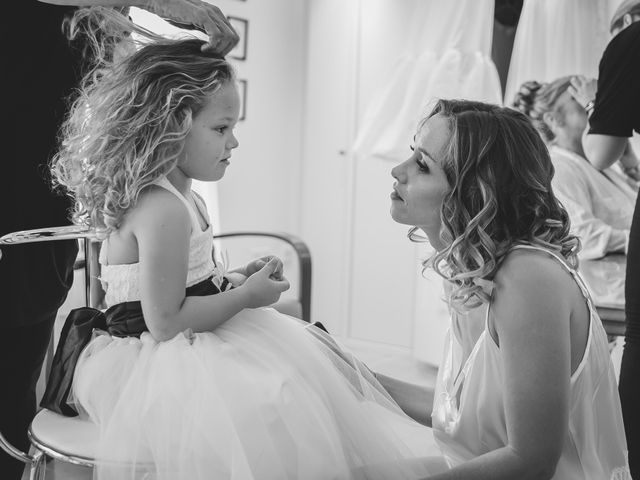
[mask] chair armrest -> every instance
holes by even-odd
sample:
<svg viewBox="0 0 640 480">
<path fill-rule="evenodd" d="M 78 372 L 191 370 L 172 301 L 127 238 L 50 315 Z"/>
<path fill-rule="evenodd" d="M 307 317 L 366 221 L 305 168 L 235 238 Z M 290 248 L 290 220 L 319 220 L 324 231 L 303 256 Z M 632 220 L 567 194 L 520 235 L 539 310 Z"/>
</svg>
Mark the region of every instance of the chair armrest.
<svg viewBox="0 0 640 480">
<path fill-rule="evenodd" d="M 312 267 L 310 250 L 304 241 L 297 237 L 288 233 L 278 232 L 244 231 L 238 231 L 236 232 L 226 232 L 214 235 L 215 239 L 231 238 L 238 237 L 261 237 L 274 238 L 283 241 L 291 246 L 296 253 L 298 258 L 300 285 L 300 293 L 299 297 L 302 311 L 302 320 L 310 322 L 311 291 L 312 279 Z"/>
<path fill-rule="evenodd" d="M 84 252 L 84 258 L 89 259 L 92 265 L 92 240 L 98 240 L 95 230 L 84 226 L 73 225 L 50 227 L 13 232 L 0 237 L 0 245 L 13 245 L 40 242 L 71 240 L 83 240 Z M 81 260 L 74 265 L 74 268 L 84 268 L 85 277 L 85 305 L 90 306 L 91 290 L 91 280 L 89 268 L 85 268 L 86 262 Z"/>
</svg>

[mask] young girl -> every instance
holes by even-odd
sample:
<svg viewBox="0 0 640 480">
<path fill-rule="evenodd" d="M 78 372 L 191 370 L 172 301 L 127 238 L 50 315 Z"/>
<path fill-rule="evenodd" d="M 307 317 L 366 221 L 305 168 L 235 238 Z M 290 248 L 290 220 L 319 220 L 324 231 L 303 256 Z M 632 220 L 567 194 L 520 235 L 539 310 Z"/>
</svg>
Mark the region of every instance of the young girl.
<svg viewBox="0 0 640 480">
<path fill-rule="evenodd" d="M 79 409 L 100 427 L 95 476 L 99 479 L 333 479 L 418 478 L 428 472 L 424 456 L 434 450 L 428 429 L 408 419 L 364 366 L 337 348 L 321 330 L 268 308 L 289 287 L 277 259 L 258 260 L 235 272 L 234 289 L 213 261 L 211 223 L 202 200 L 191 191 L 192 180 L 215 181 L 222 179 L 238 144 L 233 132 L 239 115 L 239 99 L 230 65 L 202 51 L 203 41 L 157 39 L 115 64 L 102 63 L 86 80 L 63 131 L 63 145 L 52 167 L 55 177 L 75 198 L 74 220 L 99 229 L 105 237 L 101 251 L 102 277 L 108 309 L 105 313 L 109 332 L 96 334 L 84 350 L 75 369 L 73 392 Z M 117 18 L 103 11 L 102 29 Z M 96 11 L 78 13 L 95 19 Z"/>
<path fill-rule="evenodd" d="M 435 436 L 451 468 L 431 479 L 536 479 L 579 480 L 630 479 L 626 459 L 626 446 L 617 389 L 605 333 L 588 293 L 575 269 L 579 240 L 570 234 L 567 213 L 554 197 L 551 185 L 553 170 L 547 149 L 528 119 L 517 111 L 475 102 L 442 100 L 419 126 L 410 158 L 393 169 L 394 186 L 390 213 L 396 222 L 414 226 L 409 236 L 422 229 L 437 252 L 430 263 L 448 282 L 452 322 L 437 383 L 432 419 Z"/>
</svg>

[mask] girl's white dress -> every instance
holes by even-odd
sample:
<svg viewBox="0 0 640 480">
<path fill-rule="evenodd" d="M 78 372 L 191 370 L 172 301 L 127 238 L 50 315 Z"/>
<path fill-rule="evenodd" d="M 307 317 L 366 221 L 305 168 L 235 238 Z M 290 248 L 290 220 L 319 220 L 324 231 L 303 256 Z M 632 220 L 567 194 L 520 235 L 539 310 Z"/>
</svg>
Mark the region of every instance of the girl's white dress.
<svg viewBox="0 0 640 480">
<path fill-rule="evenodd" d="M 438 454 L 430 429 L 411 420 L 404 414 L 362 363 L 341 349 L 320 329 L 269 308 L 245 309 L 212 332 L 196 333 L 186 330 L 167 342 L 156 342 L 147 331 L 139 337 L 120 338 L 98 332 L 83 351 L 75 371 L 73 389 L 76 405 L 101 428 L 94 476 L 99 479 L 209 480 L 236 479 L 278 480 L 420 478 L 428 474 L 427 462 L 418 458 Z M 212 231 L 201 229 L 196 214 L 184 197 L 164 178 L 157 183 L 182 199 L 192 219 L 187 287 L 209 278 L 219 286 L 223 278 L 212 260 Z M 101 252 L 102 279 L 108 305 L 139 300 L 138 265 L 106 265 L 107 240 Z M 203 203 L 196 200 L 205 217 Z"/>
<path fill-rule="evenodd" d="M 434 434 L 448 463 L 452 467 L 494 450 L 508 445 L 503 397 L 504 377 L 500 351 L 488 328 L 488 306 L 485 321 L 475 333 L 469 318 L 453 316 L 437 381 L 432 418 Z M 545 252 L 553 257 L 574 277 L 586 300 L 590 313 L 590 325 L 587 345 L 581 362 L 571 377 L 569 423 L 568 433 L 553 480 L 631 480 L 627 460 L 627 449 L 616 380 L 609 352 L 606 334 L 582 279 L 564 260 L 554 253 L 535 246 L 519 245 L 515 247 Z"/>
</svg>

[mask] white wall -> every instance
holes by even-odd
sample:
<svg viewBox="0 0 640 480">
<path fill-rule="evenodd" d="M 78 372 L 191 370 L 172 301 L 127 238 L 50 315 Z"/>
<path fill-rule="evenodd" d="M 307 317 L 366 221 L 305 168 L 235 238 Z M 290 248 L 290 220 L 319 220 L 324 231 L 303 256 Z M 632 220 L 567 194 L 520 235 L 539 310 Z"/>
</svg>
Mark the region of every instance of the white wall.
<svg viewBox="0 0 640 480">
<path fill-rule="evenodd" d="M 430 253 L 424 245 L 413 245 L 406 238 L 407 227 L 395 224 L 389 214 L 392 179 L 390 170 L 401 158 L 391 161 L 374 158 L 359 158 L 349 151 L 368 104 L 392 74 L 396 57 L 406 39 L 405 32 L 417 0 L 309 0 L 309 46 L 308 50 L 301 221 L 302 236 L 311 246 L 315 268 L 313 294 L 312 317 L 325 323 L 331 331 L 343 337 L 399 348 L 409 352 L 413 349 L 416 331 L 434 330 L 432 345 L 419 345 L 417 350 L 429 353 L 421 359 L 434 364 L 439 363 L 442 347 L 442 332 L 446 326 L 447 312 L 441 300 L 441 281 L 436 278 L 422 279 L 420 261 Z M 412 137 L 408 132 L 406 153 Z"/>
<path fill-rule="evenodd" d="M 306 1 L 298 0 L 215 0 L 216 4 L 228 15 L 249 19 L 247 60 L 232 62 L 237 68 L 238 78 L 248 79 L 247 106 L 247 119 L 236 128 L 240 145 L 233 155 L 232 163 L 225 177 L 218 185 L 220 202 L 221 228 L 226 231 L 243 229 L 274 230 L 298 233 L 300 173 L 300 159 L 302 151 L 302 132 L 304 81 L 304 60 L 306 53 Z"/>
</svg>

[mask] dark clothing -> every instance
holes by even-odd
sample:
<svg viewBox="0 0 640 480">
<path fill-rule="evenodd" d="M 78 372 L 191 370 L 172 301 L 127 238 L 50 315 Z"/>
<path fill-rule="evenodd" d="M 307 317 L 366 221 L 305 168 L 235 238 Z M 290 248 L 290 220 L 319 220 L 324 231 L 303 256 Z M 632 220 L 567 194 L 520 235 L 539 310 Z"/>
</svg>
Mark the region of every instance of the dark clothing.
<svg viewBox="0 0 640 480">
<path fill-rule="evenodd" d="M 610 41 L 603 54 L 599 67 L 598 88 L 593 112 L 589 120 L 590 128 L 589 133 L 607 135 L 619 137 L 631 137 L 634 130 L 640 133 L 640 22 L 635 22 L 617 35 Z"/>
<path fill-rule="evenodd" d="M 83 350 L 90 341 L 94 329 L 105 331 L 114 337 L 135 337 L 139 338 L 142 333 L 147 332 L 148 328 L 144 319 L 140 301 L 131 301 L 117 304 L 110 307 L 104 312 L 90 307 L 83 307 L 72 310 L 65 321 L 54 357 L 51 371 L 41 405 L 60 414 L 75 417 L 78 413 L 74 405 L 67 402 L 72 385 L 77 362 Z M 205 296 L 217 294 L 233 287 L 225 277 L 219 290 L 210 277 L 186 289 L 185 296 Z"/>
<path fill-rule="evenodd" d="M 67 107 L 66 99 L 79 82 L 81 52 L 70 47 L 61 30 L 62 20 L 75 8 L 50 5 L 33 0 L 19 0 L 5 5 L 0 20 L 0 31 L 3 53 L 2 92 L 3 96 L 2 169 L 0 176 L 0 235 L 19 230 L 68 224 L 69 199 L 52 192 L 46 166 L 56 149 L 56 136 Z M 73 265 L 77 252 L 77 241 L 56 242 L 3 247 L 0 262 L 0 380 L 2 387 L 0 411 L 0 430 L 17 446 L 24 450 L 28 447 L 27 428 L 35 412 L 35 384 L 39 375 L 57 310 L 64 301 L 73 279 Z M 24 465 L 0 451 L 0 478 L 8 480 L 19 479 Z"/>
<path fill-rule="evenodd" d="M 590 133 L 621 137 L 630 137 L 634 130 L 640 133 L 640 22 L 635 22 L 612 39 L 606 48 L 600 63 L 597 94 L 593 113 L 590 119 Z M 629 238 L 625 290 L 626 332 L 619 384 L 620 397 L 629 453 L 630 470 L 633 478 L 640 478 L 640 377 L 640 195 L 635 207 Z"/>
<path fill-rule="evenodd" d="M 70 48 L 61 28 L 63 18 L 74 9 L 44 4 L 34 0 L 23 0 L 7 6 L 1 20 L 3 59 L 10 67 L 2 75 L 4 117 L 9 126 L 2 129 L 3 172 L 0 176 L 0 235 L 19 230 L 69 224 L 68 211 L 71 206 L 69 199 L 52 191 L 47 169 L 47 165 L 56 148 L 57 132 L 66 111 L 66 100 L 79 81 L 80 52 Z M 0 261 L 0 291 L 3 299 L 0 328 L 39 323 L 56 311 L 64 300 L 72 281 L 72 267 L 77 251 L 77 243 L 72 241 L 22 245 L 2 248 L 3 257 Z"/>
<path fill-rule="evenodd" d="M 36 412 L 36 386 L 56 316 L 55 311 L 49 318 L 37 324 L 17 327 L 1 328 L 0 333 L 0 379 L 2 386 L 0 393 L 0 431 L 10 443 L 19 449 L 26 452 L 29 448 L 29 443 L 26 432 L 29 425 Z M 23 463 L 14 459 L 0 450 L 0 477 L 4 480 L 19 480 L 25 467 Z"/>
</svg>

